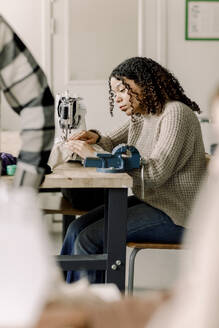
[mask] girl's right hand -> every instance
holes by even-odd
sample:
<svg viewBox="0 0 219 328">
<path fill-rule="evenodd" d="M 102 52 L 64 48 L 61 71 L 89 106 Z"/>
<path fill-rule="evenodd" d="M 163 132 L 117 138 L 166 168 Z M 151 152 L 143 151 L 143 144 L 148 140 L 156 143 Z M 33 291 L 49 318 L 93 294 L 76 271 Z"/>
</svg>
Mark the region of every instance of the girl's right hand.
<svg viewBox="0 0 219 328">
<path fill-rule="evenodd" d="M 68 141 L 75 140 L 79 140 L 84 141 L 88 144 L 96 144 L 97 140 L 98 140 L 99 136 L 97 133 L 90 131 L 83 130 L 81 131 L 77 133 L 76 133 L 69 138 Z"/>
</svg>

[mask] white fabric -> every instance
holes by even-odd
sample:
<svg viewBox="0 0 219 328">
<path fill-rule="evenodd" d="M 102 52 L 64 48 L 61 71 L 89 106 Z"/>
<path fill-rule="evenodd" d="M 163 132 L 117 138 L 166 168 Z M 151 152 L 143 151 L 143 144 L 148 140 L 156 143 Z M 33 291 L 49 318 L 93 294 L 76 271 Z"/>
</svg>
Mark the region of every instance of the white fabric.
<svg viewBox="0 0 219 328">
<path fill-rule="evenodd" d="M 42 311 L 46 303 L 58 301 L 73 304 L 89 304 L 106 302 L 119 300 L 121 296 L 120 292 L 116 286 L 112 284 L 106 285 L 90 286 L 87 280 L 82 280 L 74 284 L 69 285 L 65 283 L 52 255 L 53 253 L 43 217 L 38 205 L 38 198 L 32 188 L 10 189 L 4 185 L 0 185 L 0 206 L 1 210 L 0 231 L 0 261 L 1 265 L 0 284 L 0 327 L 19 328 L 17 327 L 28 328 L 35 327 L 40 317 Z"/>
<path fill-rule="evenodd" d="M 79 160 L 80 161 L 82 160 L 80 156 L 79 157 L 76 153 L 72 153 L 72 151 L 68 148 L 67 144 L 63 141 L 60 141 L 55 143 L 52 150 L 48 161 L 48 165 L 50 166 L 52 170 L 59 165 L 65 162 L 67 162 L 71 160 L 75 161 Z M 91 146 L 95 149 L 95 151 L 100 153 L 105 152 L 101 147 L 95 144 Z"/>
<path fill-rule="evenodd" d="M 51 251 L 45 228 L 43 224 L 40 209 L 36 206 L 37 200 L 36 195 L 31 188 L 14 189 L 10 190 L 6 186 L 0 185 L 0 206 L 1 210 L 0 231 L 0 261 L 1 265 L 0 284 L 0 327 L 32 327 L 36 322 L 47 299 L 51 289 L 55 264 L 50 255 Z"/>
</svg>

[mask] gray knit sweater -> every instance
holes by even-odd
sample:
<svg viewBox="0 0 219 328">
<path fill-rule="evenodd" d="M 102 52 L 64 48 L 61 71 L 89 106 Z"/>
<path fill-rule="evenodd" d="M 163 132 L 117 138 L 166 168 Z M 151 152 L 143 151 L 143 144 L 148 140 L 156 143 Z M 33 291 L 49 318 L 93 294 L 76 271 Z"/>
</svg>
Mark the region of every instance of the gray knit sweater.
<svg viewBox="0 0 219 328">
<path fill-rule="evenodd" d="M 111 152 L 114 147 L 122 142 L 136 147 L 145 161 L 144 170 L 144 201 L 152 206 L 161 210 L 167 214 L 177 225 L 187 226 L 186 222 L 195 196 L 206 168 L 205 154 L 199 121 L 195 113 L 187 106 L 181 102 L 173 101 L 167 103 L 163 112 L 160 116 L 152 115 L 139 116 L 134 123 L 129 120 L 117 130 L 105 136 L 101 136 L 99 144 L 103 149 Z M 141 169 L 136 169 L 129 172 L 133 179 L 133 192 L 135 196 L 141 199 Z"/>
</svg>

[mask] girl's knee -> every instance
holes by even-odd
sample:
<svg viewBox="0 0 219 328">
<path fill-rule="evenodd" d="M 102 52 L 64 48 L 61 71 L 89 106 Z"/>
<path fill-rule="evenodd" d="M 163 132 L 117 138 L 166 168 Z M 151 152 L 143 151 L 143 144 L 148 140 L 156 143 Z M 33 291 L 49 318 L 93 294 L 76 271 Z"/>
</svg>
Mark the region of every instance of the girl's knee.
<svg viewBox="0 0 219 328">
<path fill-rule="evenodd" d="M 95 254 L 99 252 L 99 245 L 98 241 L 89 229 L 84 229 L 77 237 L 75 243 L 75 254 L 79 254 L 77 255 L 84 254 Z"/>
<path fill-rule="evenodd" d="M 87 238 L 85 238 L 85 237 L 82 233 L 78 235 L 75 241 L 74 250 L 74 254 L 77 255 L 86 254 L 90 252 L 87 252 L 86 242 Z"/>
<path fill-rule="evenodd" d="M 80 223 L 76 221 L 78 220 L 74 220 L 69 226 L 67 230 L 67 236 L 72 237 L 76 236 L 80 233 L 81 229 L 80 225 L 77 223 Z"/>
</svg>

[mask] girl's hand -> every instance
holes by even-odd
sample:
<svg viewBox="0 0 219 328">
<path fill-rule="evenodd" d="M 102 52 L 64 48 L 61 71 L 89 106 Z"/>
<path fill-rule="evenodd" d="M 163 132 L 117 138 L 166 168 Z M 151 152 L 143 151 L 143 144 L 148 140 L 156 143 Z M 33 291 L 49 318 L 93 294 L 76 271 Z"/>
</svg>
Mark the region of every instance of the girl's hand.
<svg viewBox="0 0 219 328">
<path fill-rule="evenodd" d="M 74 153 L 78 154 L 81 158 L 91 157 L 95 157 L 95 151 L 92 146 L 89 145 L 86 141 L 78 140 L 71 140 L 66 143 L 66 144 L 69 149 Z"/>
<path fill-rule="evenodd" d="M 96 133 L 91 131 L 87 131 L 83 130 L 84 131 L 79 131 L 81 132 L 76 133 L 69 138 L 69 141 L 75 140 L 79 140 L 84 141 L 88 144 L 95 144 L 97 140 L 99 137 L 100 136 Z"/>
</svg>

